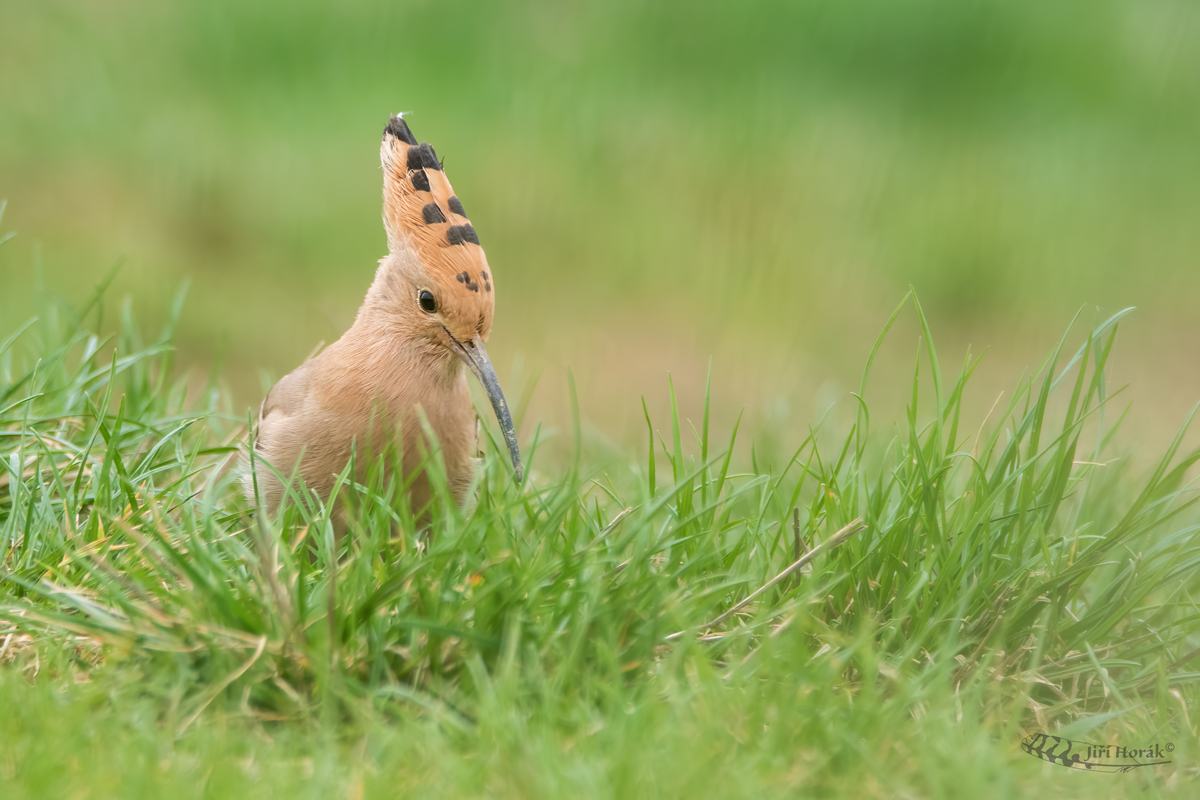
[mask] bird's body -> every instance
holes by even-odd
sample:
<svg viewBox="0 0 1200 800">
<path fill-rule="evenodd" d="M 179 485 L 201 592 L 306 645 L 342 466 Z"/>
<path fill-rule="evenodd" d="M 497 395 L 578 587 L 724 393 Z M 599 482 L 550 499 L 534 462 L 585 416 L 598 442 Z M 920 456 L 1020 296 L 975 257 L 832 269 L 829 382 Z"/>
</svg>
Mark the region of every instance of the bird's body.
<svg viewBox="0 0 1200 800">
<path fill-rule="evenodd" d="M 476 470 L 477 422 L 466 378 L 467 367 L 478 376 L 493 403 L 519 478 L 520 464 L 507 407 L 484 348 L 491 326 L 494 299 L 493 278 L 477 237 L 429 145 L 417 145 L 404 121 L 394 116 L 385 131 L 381 148 L 384 177 L 384 219 L 390 253 L 381 263 L 353 326 L 336 342 L 276 383 L 263 403 L 254 449 L 273 469 L 255 469 L 260 503 L 273 512 L 281 502 L 286 488 L 278 476 L 297 474 L 305 486 L 326 500 L 353 454 L 360 482 L 373 459 L 383 457 L 385 469 L 401 467 L 404 478 L 414 477 L 408 494 L 415 511 L 429 500 L 429 483 L 423 474 L 414 475 L 431 446 L 424 432 L 431 431 L 440 447 L 449 488 L 456 502 L 464 503 Z M 246 480 L 247 494 L 253 494 L 253 480 Z"/>
<path fill-rule="evenodd" d="M 430 370 L 418 353 L 407 352 L 400 341 L 380 336 L 372 314 L 364 308 L 354 326 L 335 343 L 278 382 L 264 402 L 256 441 L 261 457 L 284 473 L 296 464 L 305 486 L 328 499 L 335 478 L 349 462 L 353 447 L 362 464 L 358 480 L 374 456 L 395 457 L 386 450 L 397 440 L 409 444 L 400 451 L 405 475 L 416 470 L 422 455 L 414 444 L 422 430 L 415 408 L 420 407 L 442 447 L 449 485 L 456 500 L 463 503 L 475 470 L 476 418 L 467 383 L 466 371 L 457 358 Z M 284 485 L 274 476 L 258 472 L 263 505 L 274 510 L 279 504 Z M 413 506 L 418 507 L 428 500 L 427 482 L 420 477 L 413 487 Z"/>
</svg>

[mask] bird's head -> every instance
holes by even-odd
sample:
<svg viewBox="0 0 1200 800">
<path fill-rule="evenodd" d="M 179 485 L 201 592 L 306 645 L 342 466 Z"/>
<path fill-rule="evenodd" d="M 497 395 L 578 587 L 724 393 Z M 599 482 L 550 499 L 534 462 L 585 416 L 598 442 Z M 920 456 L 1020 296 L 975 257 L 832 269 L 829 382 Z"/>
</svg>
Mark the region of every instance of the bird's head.
<svg viewBox="0 0 1200 800">
<path fill-rule="evenodd" d="M 456 355 L 474 373 L 488 394 L 508 446 L 518 481 L 522 472 L 514 429 L 503 394 L 484 346 L 492 328 L 495 280 L 477 235 L 445 175 L 431 144 L 418 144 L 405 120 L 393 115 L 384 131 L 380 149 L 383 173 L 384 223 L 388 240 L 386 303 L 404 334 L 419 341 L 426 353 L 446 356 L 452 364 Z"/>
</svg>

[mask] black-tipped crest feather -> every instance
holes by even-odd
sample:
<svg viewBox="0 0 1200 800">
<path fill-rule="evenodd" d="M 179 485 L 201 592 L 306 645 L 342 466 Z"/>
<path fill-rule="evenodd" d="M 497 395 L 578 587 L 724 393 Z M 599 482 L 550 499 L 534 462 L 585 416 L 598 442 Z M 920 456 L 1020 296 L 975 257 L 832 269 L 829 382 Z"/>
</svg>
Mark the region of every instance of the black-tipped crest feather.
<svg viewBox="0 0 1200 800">
<path fill-rule="evenodd" d="M 408 125 L 399 114 L 391 117 L 388 124 L 385 128 L 385 133 L 389 133 L 410 146 L 418 144 Z"/>
</svg>

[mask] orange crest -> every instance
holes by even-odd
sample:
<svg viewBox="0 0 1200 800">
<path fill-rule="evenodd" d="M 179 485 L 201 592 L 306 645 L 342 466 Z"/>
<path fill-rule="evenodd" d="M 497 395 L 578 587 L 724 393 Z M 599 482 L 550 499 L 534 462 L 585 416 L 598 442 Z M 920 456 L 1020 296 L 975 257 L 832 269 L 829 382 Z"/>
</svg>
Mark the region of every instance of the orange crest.
<svg viewBox="0 0 1200 800">
<path fill-rule="evenodd" d="M 461 289 L 477 293 L 482 301 L 493 292 L 491 272 L 475 231 L 453 190 L 431 145 L 427 143 L 418 144 L 406 122 L 398 115 L 392 117 L 384 131 L 381 147 L 381 162 L 384 172 L 384 220 L 390 248 L 394 252 L 406 245 L 413 250 L 429 274 L 449 289 L 457 283 Z"/>
</svg>

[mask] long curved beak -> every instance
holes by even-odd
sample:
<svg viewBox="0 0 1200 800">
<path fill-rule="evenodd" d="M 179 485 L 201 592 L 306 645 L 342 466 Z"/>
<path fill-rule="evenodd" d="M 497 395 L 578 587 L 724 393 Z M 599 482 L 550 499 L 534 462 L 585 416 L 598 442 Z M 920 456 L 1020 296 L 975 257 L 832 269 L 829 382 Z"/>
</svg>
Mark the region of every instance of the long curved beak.
<svg viewBox="0 0 1200 800">
<path fill-rule="evenodd" d="M 516 481 L 520 483 L 523 477 L 523 472 L 515 430 L 506 401 L 482 340 L 477 334 L 470 341 L 460 342 L 451 336 L 451 341 L 456 345 L 455 350 L 467 365 L 485 390 L 491 403 L 510 454 Z"/>
</svg>

